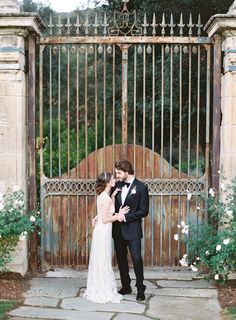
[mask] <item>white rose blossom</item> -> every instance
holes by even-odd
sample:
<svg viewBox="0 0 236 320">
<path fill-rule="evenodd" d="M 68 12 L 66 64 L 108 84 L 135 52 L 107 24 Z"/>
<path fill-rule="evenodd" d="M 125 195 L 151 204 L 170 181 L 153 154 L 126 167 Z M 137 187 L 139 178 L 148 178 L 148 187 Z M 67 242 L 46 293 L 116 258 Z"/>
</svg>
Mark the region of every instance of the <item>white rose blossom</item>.
<svg viewBox="0 0 236 320">
<path fill-rule="evenodd" d="M 224 240 L 223 243 L 223 244 L 228 245 L 230 241 L 230 239 L 228 238 Z"/>
<path fill-rule="evenodd" d="M 205 250 L 205 255 L 208 256 L 210 255 L 210 251 L 208 249 L 206 252 Z"/>
<path fill-rule="evenodd" d="M 197 272 L 198 271 L 198 267 L 197 269 L 194 265 L 189 266 L 191 267 L 192 271 Z"/>
<path fill-rule="evenodd" d="M 30 219 L 31 222 L 35 222 L 36 220 L 37 219 L 33 216 L 31 216 Z"/>
<path fill-rule="evenodd" d="M 187 225 L 185 225 L 182 230 L 181 232 L 184 234 L 188 235 L 189 230 L 189 226 Z"/>
<path fill-rule="evenodd" d="M 213 189 L 214 188 L 210 188 L 209 190 L 209 194 L 213 197 L 214 197 L 215 193 Z"/>
<path fill-rule="evenodd" d="M 216 247 L 216 251 L 220 251 L 221 249 L 221 245 L 217 245 Z"/>
<path fill-rule="evenodd" d="M 183 257 L 180 261 L 179 261 L 181 265 L 187 267 L 188 265 L 188 260 Z"/>
<path fill-rule="evenodd" d="M 174 236 L 174 240 L 178 241 L 179 239 L 179 238 L 178 234 L 175 234 Z"/>
<path fill-rule="evenodd" d="M 219 280 L 219 274 L 215 274 L 214 278 L 215 280 Z"/>
</svg>

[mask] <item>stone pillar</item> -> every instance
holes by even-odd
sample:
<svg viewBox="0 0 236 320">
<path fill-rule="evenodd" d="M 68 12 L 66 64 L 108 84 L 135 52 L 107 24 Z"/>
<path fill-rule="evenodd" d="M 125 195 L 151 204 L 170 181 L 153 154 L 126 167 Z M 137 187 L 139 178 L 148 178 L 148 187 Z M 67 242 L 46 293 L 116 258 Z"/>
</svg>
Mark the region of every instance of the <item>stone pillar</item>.
<svg viewBox="0 0 236 320">
<path fill-rule="evenodd" d="M 4 192 L 9 188 L 15 185 L 19 186 L 27 193 L 28 174 L 27 163 L 28 132 L 27 131 L 28 126 L 27 119 L 28 93 L 28 77 L 27 68 L 28 42 L 30 37 L 41 34 L 43 23 L 37 14 L 27 13 L 21 13 L 19 5 L 16 0 L 0 0 L 0 192 Z M 17 271 L 24 275 L 27 270 L 27 256 L 26 243 L 21 243 L 19 250 L 19 254 L 15 254 L 13 263 L 8 267 L 13 271 Z"/>
<path fill-rule="evenodd" d="M 220 36 L 223 54 L 223 68 L 221 78 L 221 108 L 222 116 L 220 138 L 220 169 L 221 175 L 225 177 L 227 181 L 231 181 L 236 175 L 236 1 L 234 1 L 227 14 L 219 14 L 212 16 L 206 25 L 205 29 L 210 37 L 216 36 Z"/>
</svg>

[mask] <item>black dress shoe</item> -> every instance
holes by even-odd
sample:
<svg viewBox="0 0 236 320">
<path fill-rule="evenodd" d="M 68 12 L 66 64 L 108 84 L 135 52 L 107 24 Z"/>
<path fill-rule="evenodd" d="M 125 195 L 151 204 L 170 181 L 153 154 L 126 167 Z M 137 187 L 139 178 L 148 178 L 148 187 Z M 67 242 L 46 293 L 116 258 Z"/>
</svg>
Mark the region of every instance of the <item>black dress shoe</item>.
<svg viewBox="0 0 236 320">
<path fill-rule="evenodd" d="M 144 301 L 146 299 L 145 296 L 144 291 L 140 291 L 142 290 L 138 291 L 136 298 L 137 301 Z"/>
<path fill-rule="evenodd" d="M 122 295 L 128 294 L 131 294 L 132 290 L 131 287 L 129 288 L 122 288 L 117 292 Z"/>
</svg>

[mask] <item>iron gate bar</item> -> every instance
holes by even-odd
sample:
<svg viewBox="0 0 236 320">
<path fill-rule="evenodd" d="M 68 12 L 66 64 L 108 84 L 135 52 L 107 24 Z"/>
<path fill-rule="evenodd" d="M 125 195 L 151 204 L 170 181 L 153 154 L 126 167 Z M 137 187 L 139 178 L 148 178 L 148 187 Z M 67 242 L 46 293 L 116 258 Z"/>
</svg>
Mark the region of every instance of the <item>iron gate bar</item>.
<svg viewBox="0 0 236 320">
<path fill-rule="evenodd" d="M 61 139 L 61 48 L 59 45 L 58 52 L 58 152 L 59 154 L 58 159 L 59 157 L 58 162 L 59 176 L 61 176 Z"/>
<path fill-rule="evenodd" d="M 51 44 L 64 44 L 62 45 L 71 44 L 153 44 L 157 43 L 164 44 L 212 44 L 213 42 L 212 38 L 206 37 L 166 37 L 150 36 L 144 37 L 140 36 L 130 37 L 129 36 L 125 37 L 116 37 L 106 36 L 102 37 L 98 36 L 97 37 L 85 36 L 87 37 L 81 36 L 77 37 L 71 36 L 64 37 L 60 36 L 52 36 L 48 37 L 43 37 L 38 39 L 38 44 L 46 44 L 44 45 Z"/>
<path fill-rule="evenodd" d="M 210 46 L 206 46 L 207 52 L 207 68 L 206 73 L 207 79 L 206 84 L 207 88 L 206 93 L 206 139 L 205 158 L 205 166 L 206 186 L 206 198 L 208 195 L 208 189 L 209 181 L 208 183 L 209 175 L 209 170 L 210 160 L 209 156 L 210 132 L 210 94 L 211 86 L 210 88 L 211 72 L 211 48 Z M 206 213 L 207 215 L 207 210 Z"/>
<path fill-rule="evenodd" d="M 152 178 L 154 178 L 154 159 L 155 141 L 155 78 L 156 74 L 155 63 L 155 45 L 152 45 L 152 76 L 153 74 L 152 79 L 152 149 L 151 160 L 152 174 Z"/>
<path fill-rule="evenodd" d="M 143 48 L 143 125 L 142 132 L 143 154 L 143 169 L 142 178 L 146 177 L 145 176 L 145 155 L 145 149 L 146 145 L 145 141 L 146 137 L 146 46 L 144 43 Z"/>
<path fill-rule="evenodd" d="M 80 69 L 79 61 L 80 61 L 79 47 L 77 45 L 76 56 L 76 89 L 77 87 L 76 94 L 76 163 L 79 163 L 79 106 L 80 108 L 79 97 L 80 79 L 80 73 L 79 75 Z M 79 168 L 80 167 L 76 166 L 76 177 L 79 178 Z M 95 71 L 96 69 L 96 64 L 95 66 Z"/>
<path fill-rule="evenodd" d="M 49 49 L 49 104 L 50 122 L 50 157 L 50 177 L 52 177 L 52 47 L 50 44 Z"/>
<path fill-rule="evenodd" d="M 201 74 L 200 63 L 200 59 L 201 55 L 200 51 L 200 47 L 198 45 L 198 60 L 197 65 L 198 63 L 197 72 L 198 75 L 197 80 L 197 126 L 196 131 L 197 129 L 196 142 L 196 177 L 200 176 L 199 175 L 199 137 L 200 119 L 200 78 Z"/>
<path fill-rule="evenodd" d="M 190 175 L 190 156 L 191 138 L 191 115 L 192 105 L 191 101 L 192 95 L 192 79 L 191 75 L 192 67 L 192 48 L 190 44 L 188 48 L 189 52 L 189 71 L 188 78 L 189 76 L 188 83 L 189 84 L 188 91 L 188 166 L 187 170 L 188 178 Z"/>
<path fill-rule="evenodd" d="M 98 148 L 98 65 L 97 58 L 98 60 L 97 44 L 95 44 L 94 47 L 94 51 L 95 55 L 94 57 L 95 63 L 94 67 L 95 81 L 95 150 L 99 149 Z M 98 175 L 97 170 L 95 167 L 95 175 Z M 94 160 L 97 161 L 97 158 Z M 77 163 L 79 163 L 78 161 Z"/>
<path fill-rule="evenodd" d="M 136 132 L 137 114 L 137 48 L 138 47 L 134 46 L 134 71 L 133 69 L 134 75 L 134 96 L 133 105 L 134 111 L 133 128 L 133 137 L 134 155 L 134 170 L 136 170 L 136 147 L 135 149 L 136 143 Z"/>
<path fill-rule="evenodd" d="M 113 51 L 112 66 L 112 136 L 113 134 L 112 143 L 113 146 L 112 151 L 112 163 L 116 162 L 115 161 L 115 146 L 116 142 L 115 137 L 116 139 L 115 129 L 116 125 L 115 116 L 115 103 L 116 99 L 115 88 L 116 84 L 115 79 L 115 75 L 116 57 L 115 46 L 114 43 L 112 47 Z"/>
<path fill-rule="evenodd" d="M 122 153 L 124 158 L 127 158 L 127 153 L 128 133 L 128 53 L 129 45 L 125 44 L 123 44 L 121 48 L 122 48 L 122 143 L 123 149 Z"/>
<path fill-rule="evenodd" d="M 170 49 L 170 147 L 169 164 L 169 177 L 171 177 L 172 171 L 172 150 L 173 136 L 172 132 L 173 118 L 173 47 L 171 44 Z"/>
</svg>

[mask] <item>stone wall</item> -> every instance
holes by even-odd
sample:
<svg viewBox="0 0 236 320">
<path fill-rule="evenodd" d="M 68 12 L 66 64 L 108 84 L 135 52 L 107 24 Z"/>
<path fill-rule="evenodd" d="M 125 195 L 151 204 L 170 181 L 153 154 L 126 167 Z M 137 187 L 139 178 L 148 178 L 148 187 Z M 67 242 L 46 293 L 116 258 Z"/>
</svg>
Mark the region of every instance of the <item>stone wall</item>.
<svg viewBox="0 0 236 320">
<path fill-rule="evenodd" d="M 0 192 L 4 192 L 8 189 L 16 185 L 24 191 L 27 199 L 28 169 L 28 157 L 27 153 L 28 147 L 28 119 L 27 115 L 28 109 L 28 87 L 27 60 L 28 39 L 33 35 L 40 35 L 43 24 L 38 15 L 30 13 L 21 13 L 19 5 L 16 0 L 0 0 Z M 23 276 L 28 268 L 28 254 L 26 241 L 20 241 L 17 249 L 13 256 L 13 260 L 11 264 L 7 266 L 10 270 L 21 273 Z M 35 51 L 35 48 L 30 49 Z"/>
</svg>

